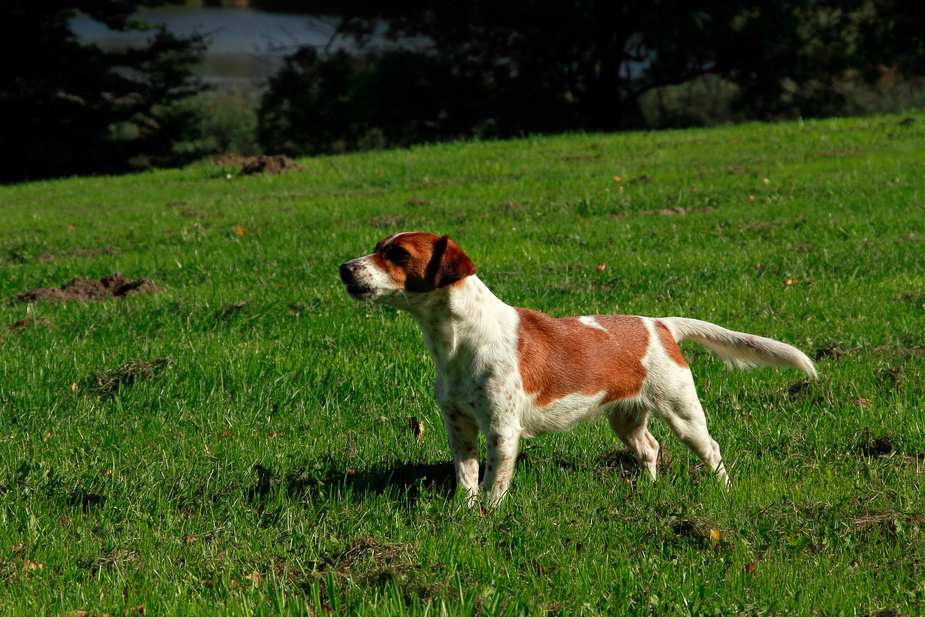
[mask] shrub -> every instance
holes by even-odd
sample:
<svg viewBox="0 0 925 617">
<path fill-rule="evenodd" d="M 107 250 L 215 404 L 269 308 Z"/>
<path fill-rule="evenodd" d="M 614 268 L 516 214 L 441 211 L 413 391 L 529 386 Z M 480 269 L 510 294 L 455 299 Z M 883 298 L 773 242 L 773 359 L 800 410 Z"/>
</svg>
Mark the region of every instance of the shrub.
<svg viewBox="0 0 925 617">
<path fill-rule="evenodd" d="M 150 117 L 142 121 L 137 118 L 112 128 L 126 138 L 139 137 L 149 124 L 155 124 L 160 131 L 175 124 L 174 139 L 168 149 L 162 152 L 143 152 L 131 160 L 131 164 L 137 169 L 180 166 L 202 158 L 232 154 L 247 156 L 260 154 L 261 150 L 256 140 L 257 128 L 257 116 L 256 101 L 252 94 L 235 90 L 223 91 L 207 91 L 155 109 Z"/>
</svg>

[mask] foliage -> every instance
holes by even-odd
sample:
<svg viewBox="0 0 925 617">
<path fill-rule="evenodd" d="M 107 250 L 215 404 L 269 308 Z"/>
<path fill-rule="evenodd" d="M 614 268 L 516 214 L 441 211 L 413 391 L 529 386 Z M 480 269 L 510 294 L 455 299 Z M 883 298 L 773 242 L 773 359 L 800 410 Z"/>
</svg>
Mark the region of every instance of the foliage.
<svg viewBox="0 0 925 617">
<path fill-rule="evenodd" d="M 184 126 L 171 141 L 169 151 L 150 155 L 142 153 L 133 158 L 130 162 L 134 168 L 173 167 L 211 156 L 233 154 L 248 156 L 260 154 L 261 150 L 256 140 L 257 132 L 257 108 L 252 96 L 247 93 L 232 91 L 207 91 L 164 105 L 159 105 L 152 109 L 152 117 L 159 121 L 175 122 L 181 118 Z M 130 121 L 123 127 L 130 132 L 136 125 Z"/>
<path fill-rule="evenodd" d="M 732 81 L 713 76 L 706 76 L 686 83 L 654 89 L 640 97 L 640 105 L 644 113 L 647 125 L 654 129 L 702 127 L 745 122 L 749 117 L 748 112 L 737 105 L 739 89 Z M 832 83 L 837 96 L 843 101 L 839 105 L 839 115 L 854 116 L 895 113 L 922 108 L 925 104 L 925 77 L 904 77 L 892 71 L 884 70 L 880 79 L 875 83 L 871 84 L 855 75 L 848 74 Z"/>
<path fill-rule="evenodd" d="M 260 109 L 259 140 L 266 150 L 298 155 L 336 151 L 377 149 L 386 146 L 405 146 L 440 138 L 468 137 L 478 133 L 478 119 L 489 111 L 484 107 L 471 106 L 468 112 L 459 105 L 470 97 L 477 99 L 479 91 L 487 97 L 489 91 L 476 79 L 445 79 L 455 69 L 443 58 L 398 50 L 374 52 L 358 57 L 340 51 L 324 59 L 314 48 L 304 47 L 285 58 L 283 67 L 270 81 Z"/>
<path fill-rule="evenodd" d="M 14 61 L 4 62 L 0 75 L 0 148 L 5 156 L 0 172 L 0 181 L 6 182 L 74 174 L 107 173 L 129 169 L 128 160 L 142 152 L 155 158 L 171 150 L 172 143 L 183 137 L 190 115 L 180 110 L 166 115 L 155 110 L 202 89 L 189 68 L 199 60 L 206 46 L 203 36 L 179 37 L 130 17 L 139 6 L 155 6 L 163 0 L 56 0 L 49 2 L 8 0 L 3 3 L 3 18 L 0 22 L 0 53 Z M 79 10 L 117 32 L 147 31 L 152 33 L 146 46 L 106 52 L 95 45 L 82 43 L 71 30 L 69 22 Z M 114 125 L 132 124 L 132 130 L 113 130 Z"/>
<path fill-rule="evenodd" d="M 394 145 L 469 136 L 510 136 L 578 130 L 615 130 L 647 127 L 646 113 L 640 106 L 648 93 L 710 75 L 736 86 L 732 112 L 753 119 L 833 116 L 846 108 L 838 84 L 850 68 L 872 81 L 878 76 L 877 69 L 884 62 L 909 67 L 920 61 L 925 29 L 903 29 L 905 37 L 894 36 L 886 24 L 903 22 L 914 10 L 902 0 L 885 3 L 857 2 L 853 0 L 768 0 L 761 2 L 714 0 L 693 4 L 679 0 L 596 0 L 500 2 L 490 0 L 382 2 L 354 0 L 345 3 L 338 36 L 354 39 L 360 51 L 351 56 L 342 50 L 330 56 L 305 48 L 291 55 L 263 101 L 261 141 L 266 149 L 297 153 L 359 148 L 365 135 L 378 130 L 384 143 Z"/>
<path fill-rule="evenodd" d="M 0 187 L 0 613 L 14 617 L 38 615 L 330 615 L 569 615 L 920 615 L 925 613 L 925 421 L 925 206 L 922 195 L 925 113 L 676 131 L 572 135 L 432 146 L 301 160 L 304 173 L 238 176 L 233 167 L 207 164 L 119 177 L 79 178 Z M 480 277 L 502 300 L 560 316 L 611 312 L 699 318 L 792 343 L 816 358 L 822 380 L 810 385 L 793 371 L 733 372 L 694 342 L 684 349 L 734 486 L 724 491 L 659 420 L 648 426 L 664 447 L 658 484 L 636 477 L 635 464 L 604 422 L 523 442 L 509 500 L 484 516 L 454 493 L 445 432 L 432 394 L 433 367 L 417 327 L 408 315 L 349 301 L 337 277 L 338 263 L 369 252 L 378 239 L 406 228 L 448 233 L 476 262 Z M 104 303 L 8 304 L 20 292 L 115 273 L 148 278 L 162 291 Z M 411 416 L 426 428 L 412 433 Z"/>
</svg>

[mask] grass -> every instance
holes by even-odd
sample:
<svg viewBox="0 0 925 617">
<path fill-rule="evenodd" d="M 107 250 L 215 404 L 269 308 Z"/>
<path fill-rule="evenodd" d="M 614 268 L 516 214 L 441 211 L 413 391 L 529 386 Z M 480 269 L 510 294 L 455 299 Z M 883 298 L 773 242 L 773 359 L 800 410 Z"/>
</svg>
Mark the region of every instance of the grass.
<svg viewBox="0 0 925 617">
<path fill-rule="evenodd" d="M 244 177 L 210 164 L 116 178 L 81 178 L 0 188 L 0 325 L 0 411 L 0 611 L 4 614 L 353 615 L 922 615 L 925 611 L 925 414 L 925 113 L 676 132 L 546 137 L 309 159 L 304 173 Z M 660 483 L 637 480 L 633 461 L 603 423 L 523 443 L 511 494 L 501 507 L 484 515 L 455 495 L 444 431 L 431 392 L 433 367 L 411 318 L 388 309 L 357 305 L 346 297 L 337 278 L 337 264 L 370 251 L 376 240 L 399 229 L 429 230 L 454 236 L 476 263 L 482 279 L 506 302 L 562 315 L 608 312 L 695 317 L 792 343 L 818 359 L 821 381 L 808 385 L 793 371 L 729 372 L 701 346 L 685 346 L 713 434 L 723 449 L 734 487 L 724 491 L 660 422 L 651 427 L 663 447 Z M 162 292 L 91 304 L 8 303 L 18 292 L 116 273 L 150 279 Z M 420 437 L 409 428 L 412 416 L 425 427 Z"/>
</svg>

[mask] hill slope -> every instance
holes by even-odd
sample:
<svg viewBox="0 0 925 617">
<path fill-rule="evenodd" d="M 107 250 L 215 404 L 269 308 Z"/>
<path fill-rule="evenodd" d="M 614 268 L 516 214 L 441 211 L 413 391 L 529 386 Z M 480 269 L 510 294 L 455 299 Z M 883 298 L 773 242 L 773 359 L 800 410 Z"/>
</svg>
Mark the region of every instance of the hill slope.
<svg viewBox="0 0 925 617">
<path fill-rule="evenodd" d="M 118 178 L 84 178 L 0 188 L 0 336 L 0 512 L 0 606 L 6 614 L 145 611 L 151 614 L 421 614 L 444 607 L 451 614 L 838 614 L 922 614 L 925 609 L 925 500 L 921 486 L 925 446 L 925 114 L 659 133 L 546 137 L 302 160 L 305 171 L 249 177 L 215 164 Z M 702 347 L 685 347 L 713 433 L 725 454 L 734 489 L 724 492 L 659 422 L 651 428 L 664 447 L 660 484 L 637 481 L 633 460 L 602 423 L 524 443 L 510 498 L 484 517 L 453 496 L 446 437 L 431 393 L 433 368 L 411 319 L 392 310 L 354 305 L 340 289 L 336 265 L 370 251 L 377 239 L 404 228 L 450 234 L 476 262 L 480 277 L 506 302 L 562 315 L 610 312 L 698 318 L 792 343 L 817 359 L 822 380 L 809 386 L 793 371 L 729 372 Z M 150 291 L 97 302 L 6 303 L 21 292 L 119 273 Z M 408 428 L 411 417 L 425 426 L 419 437 Z"/>
</svg>

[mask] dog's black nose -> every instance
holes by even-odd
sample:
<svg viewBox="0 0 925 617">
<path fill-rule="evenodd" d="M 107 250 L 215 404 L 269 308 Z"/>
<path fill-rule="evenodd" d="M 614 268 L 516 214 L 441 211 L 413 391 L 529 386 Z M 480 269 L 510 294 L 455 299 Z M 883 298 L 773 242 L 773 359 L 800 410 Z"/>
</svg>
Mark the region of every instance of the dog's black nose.
<svg viewBox="0 0 925 617">
<path fill-rule="evenodd" d="M 354 269 L 352 265 L 348 263 L 341 264 L 339 269 L 341 281 L 345 284 L 349 284 L 353 278 L 353 271 Z"/>
</svg>

